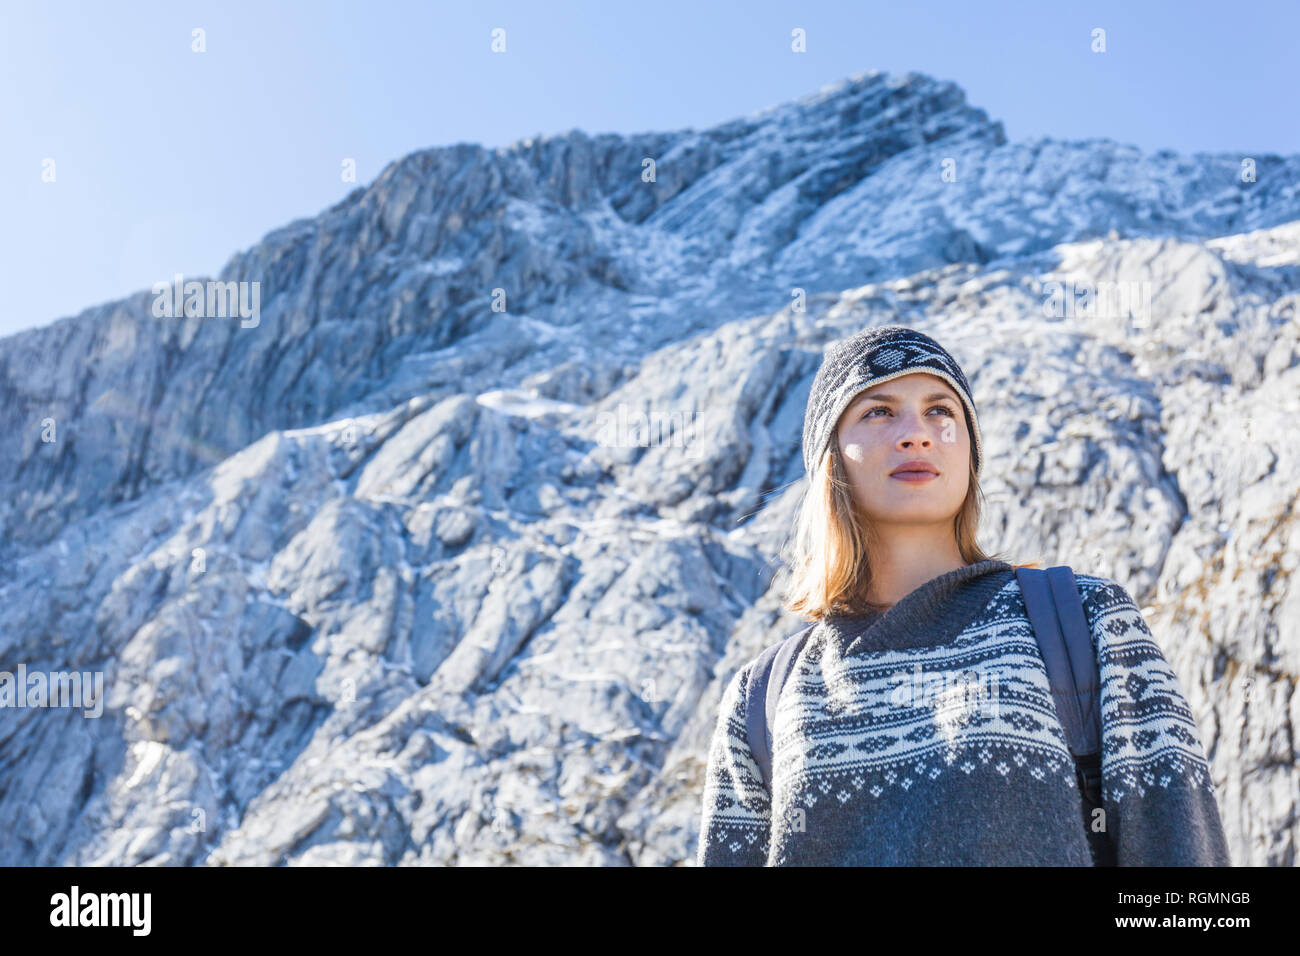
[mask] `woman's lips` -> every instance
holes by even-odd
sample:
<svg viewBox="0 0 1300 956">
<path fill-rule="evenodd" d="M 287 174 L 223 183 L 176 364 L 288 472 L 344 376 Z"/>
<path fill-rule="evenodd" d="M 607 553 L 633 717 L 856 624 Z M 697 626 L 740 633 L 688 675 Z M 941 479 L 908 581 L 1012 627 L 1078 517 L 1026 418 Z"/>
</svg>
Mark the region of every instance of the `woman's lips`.
<svg viewBox="0 0 1300 956">
<path fill-rule="evenodd" d="M 889 476 L 894 479 L 912 483 L 922 483 L 939 477 L 932 472 L 920 471 L 898 471 Z"/>
</svg>

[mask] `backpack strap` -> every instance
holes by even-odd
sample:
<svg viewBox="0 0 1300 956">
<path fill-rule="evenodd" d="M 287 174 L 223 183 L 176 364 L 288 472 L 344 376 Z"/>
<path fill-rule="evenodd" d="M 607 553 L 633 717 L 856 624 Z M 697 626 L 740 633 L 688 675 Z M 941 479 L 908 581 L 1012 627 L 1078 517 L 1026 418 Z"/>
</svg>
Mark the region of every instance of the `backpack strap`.
<svg viewBox="0 0 1300 956">
<path fill-rule="evenodd" d="M 1056 712 L 1065 733 L 1066 742 L 1075 763 L 1077 780 L 1085 800 L 1085 823 L 1090 824 L 1090 810 L 1101 806 L 1101 704 L 1099 668 L 1082 602 L 1072 570 L 1066 565 L 1045 569 L 1017 568 L 1015 572 L 1034 633 L 1047 670 Z M 1113 846 L 1103 833 L 1094 833 L 1089 825 L 1088 834 L 1100 865 L 1113 865 Z"/>
<path fill-rule="evenodd" d="M 816 625 L 815 621 L 796 633 L 765 649 L 757 658 L 747 686 L 746 705 L 746 728 L 749 746 L 760 769 L 764 785 L 771 789 L 772 738 L 771 730 L 780 693 L 803 641 Z"/>
<path fill-rule="evenodd" d="M 1028 614 L 1045 663 L 1058 716 L 1065 731 L 1067 745 L 1074 756 L 1101 752 L 1099 671 L 1089 629 L 1072 571 L 1067 565 L 1045 569 L 1017 568 L 1016 572 Z"/>
</svg>

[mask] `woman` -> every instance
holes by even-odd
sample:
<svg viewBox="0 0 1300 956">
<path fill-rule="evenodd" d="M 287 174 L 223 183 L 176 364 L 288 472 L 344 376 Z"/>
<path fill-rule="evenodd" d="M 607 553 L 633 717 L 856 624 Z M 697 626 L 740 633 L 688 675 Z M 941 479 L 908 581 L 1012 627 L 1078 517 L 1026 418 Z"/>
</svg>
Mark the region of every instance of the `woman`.
<svg viewBox="0 0 1300 956">
<path fill-rule="evenodd" d="M 983 452 L 976 411 L 965 374 L 938 342 L 914 330 L 895 326 L 866 330 L 829 351 L 813 383 L 803 426 L 803 456 L 810 480 L 794 532 L 785 608 L 817 622 L 796 657 L 773 721 L 772 788 L 765 786 L 746 740 L 745 699 L 753 659 L 736 673 L 725 690 L 710 748 L 697 863 L 708 865 L 1092 865 L 1074 768 L 1012 565 L 984 554 L 976 543 Z M 1170 668 L 1128 592 L 1107 578 L 1075 574 L 1100 664 L 1104 825 L 1120 865 L 1230 865 L 1213 783 L 1192 715 Z"/>
</svg>

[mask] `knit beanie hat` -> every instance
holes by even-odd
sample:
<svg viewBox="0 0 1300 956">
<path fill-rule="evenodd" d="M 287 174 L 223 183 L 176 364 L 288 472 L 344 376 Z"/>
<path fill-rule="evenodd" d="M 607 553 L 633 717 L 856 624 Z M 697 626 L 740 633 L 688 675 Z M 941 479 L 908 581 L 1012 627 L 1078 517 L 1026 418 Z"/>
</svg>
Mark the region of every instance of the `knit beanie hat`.
<svg viewBox="0 0 1300 956">
<path fill-rule="evenodd" d="M 833 346 L 827 353 L 812 385 L 805 415 L 802 438 L 803 455 L 806 472 L 810 475 L 832 437 L 840 416 L 859 393 L 880 383 L 912 373 L 925 373 L 941 377 L 954 389 L 964 404 L 976 476 L 981 468 L 982 448 L 975 407 L 965 375 L 950 354 L 931 338 L 919 332 L 900 325 L 867 329 Z"/>
</svg>

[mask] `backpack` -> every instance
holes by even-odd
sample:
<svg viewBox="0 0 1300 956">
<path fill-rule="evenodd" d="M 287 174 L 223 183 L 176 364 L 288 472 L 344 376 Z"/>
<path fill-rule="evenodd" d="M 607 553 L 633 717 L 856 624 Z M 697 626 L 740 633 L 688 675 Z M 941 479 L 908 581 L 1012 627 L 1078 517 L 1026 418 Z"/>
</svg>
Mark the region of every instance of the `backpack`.
<svg viewBox="0 0 1300 956">
<path fill-rule="evenodd" d="M 1115 852 L 1106 832 L 1092 831 L 1093 810 L 1101 807 L 1101 725 L 1099 668 L 1074 575 L 1067 565 L 1045 569 L 1015 568 L 1015 573 L 1049 679 L 1054 703 L 1074 763 L 1082 800 L 1082 816 L 1095 866 L 1115 866 Z M 746 692 L 746 727 L 749 744 L 766 786 L 771 787 L 771 729 L 779 696 L 794 661 L 808 634 L 816 627 L 816 621 L 763 651 L 756 660 Z"/>
</svg>

